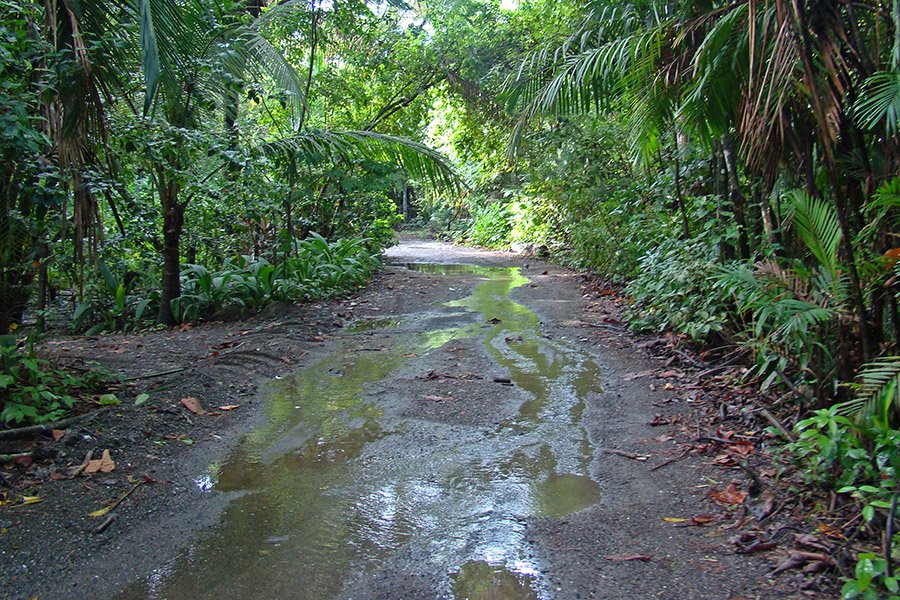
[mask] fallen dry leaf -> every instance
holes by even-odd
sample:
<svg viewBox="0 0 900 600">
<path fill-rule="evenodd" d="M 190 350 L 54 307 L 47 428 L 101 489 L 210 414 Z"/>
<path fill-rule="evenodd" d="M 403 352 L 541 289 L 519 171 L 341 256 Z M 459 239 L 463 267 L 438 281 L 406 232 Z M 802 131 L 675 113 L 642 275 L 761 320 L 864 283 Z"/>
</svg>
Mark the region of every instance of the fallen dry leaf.
<svg viewBox="0 0 900 600">
<path fill-rule="evenodd" d="M 736 549 L 736 553 L 741 554 L 751 554 L 759 552 L 768 551 L 777 548 L 777 543 L 773 541 L 757 540 L 745 545 L 741 545 Z"/>
<path fill-rule="evenodd" d="M 820 523 L 817 527 L 818 531 L 828 537 L 836 539 L 846 539 L 846 535 L 842 534 L 840 530 L 832 525 L 825 523 Z"/>
<path fill-rule="evenodd" d="M 232 404 L 228 404 L 230 405 L 217 406 L 218 410 L 225 411 L 231 411 L 236 409 L 240 407 L 240 405 Z"/>
<path fill-rule="evenodd" d="M 778 573 L 806 565 L 807 563 L 814 562 L 814 563 L 823 562 L 829 565 L 833 565 L 834 563 L 830 556 L 823 553 L 818 553 L 794 550 L 790 550 L 786 558 L 773 569 L 770 573 L 771 576 L 777 575 Z"/>
<path fill-rule="evenodd" d="M 448 401 L 452 401 L 453 399 L 452 397 L 448 396 L 427 395 L 424 400 L 438 402 Z"/>
<path fill-rule="evenodd" d="M 62 439 L 65 435 L 65 430 L 55 429 L 53 429 L 51 433 L 52 437 L 54 441 L 58 441 Z"/>
<path fill-rule="evenodd" d="M 201 415 L 207 413 L 203 408 L 199 399 L 195 397 L 183 397 L 180 401 L 183 406 L 192 413 L 197 415 Z"/>
<path fill-rule="evenodd" d="M 677 421 L 678 417 L 673 415 L 673 416 L 656 415 L 652 420 L 648 422 L 648 425 L 653 426 L 660 426 L 673 424 Z"/>
<path fill-rule="evenodd" d="M 636 379 L 650 376 L 655 374 L 655 370 L 646 370 L 640 372 L 629 374 L 622 377 L 622 381 L 630 381 Z"/>
<path fill-rule="evenodd" d="M 97 518 L 105 515 L 110 512 L 112 506 L 108 506 L 94 511 L 88 514 L 88 517 L 93 518 Z"/>
<path fill-rule="evenodd" d="M 115 468 L 115 463 L 111 458 L 110 452 L 108 449 L 104 449 L 100 459 L 88 460 L 83 472 L 89 474 L 99 472 L 107 473 L 112 472 Z"/>
<path fill-rule="evenodd" d="M 747 492 L 740 490 L 736 481 L 731 481 L 724 490 L 714 490 L 710 491 L 709 496 L 714 500 L 726 504 L 735 505 L 742 504 L 748 495 Z"/>
<path fill-rule="evenodd" d="M 747 441 L 737 441 L 727 446 L 726 450 L 731 453 L 736 455 L 745 457 L 750 455 L 754 449 L 754 443 Z"/>
<path fill-rule="evenodd" d="M 638 554 L 621 554 L 617 555 L 607 555 L 603 557 L 606 559 L 615 562 L 620 562 L 637 561 L 648 562 L 652 560 L 652 556 L 648 555 Z"/>
<path fill-rule="evenodd" d="M 733 456 L 726 454 L 720 454 L 714 458 L 711 462 L 711 464 L 718 466 L 732 467 L 737 465 L 737 461 L 735 460 Z"/>
<path fill-rule="evenodd" d="M 663 517 L 662 520 L 666 522 L 675 523 L 683 523 L 687 521 L 689 519 L 684 518 L 674 517 Z"/>
</svg>

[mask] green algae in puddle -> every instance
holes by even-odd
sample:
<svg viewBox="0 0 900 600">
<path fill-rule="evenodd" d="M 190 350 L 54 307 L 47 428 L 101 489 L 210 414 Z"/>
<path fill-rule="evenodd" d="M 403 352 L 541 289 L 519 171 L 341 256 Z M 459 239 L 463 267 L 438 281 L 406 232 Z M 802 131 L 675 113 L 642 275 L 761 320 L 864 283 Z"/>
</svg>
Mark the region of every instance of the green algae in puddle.
<svg viewBox="0 0 900 600">
<path fill-rule="evenodd" d="M 345 331 L 352 333 L 361 333 L 385 329 L 395 328 L 401 325 L 403 321 L 400 317 L 381 317 L 377 318 L 367 318 L 359 319 L 346 326 Z"/>
<path fill-rule="evenodd" d="M 495 273 L 504 268 L 490 267 L 486 267 L 470 264 L 446 263 L 403 263 L 398 265 L 409 270 L 434 275 L 480 275 L 490 277 L 494 277 Z"/>
<path fill-rule="evenodd" d="M 494 565 L 484 561 L 471 561 L 464 564 L 457 573 L 453 573 L 453 592 L 455 600 L 538 600 L 538 595 L 534 588 L 534 576 L 509 570 L 504 565 Z"/>
<path fill-rule="evenodd" d="M 562 517 L 584 509 L 594 504 L 599 500 L 600 492 L 598 484 L 588 477 L 580 475 L 551 473 L 545 479 L 534 486 L 536 513 L 552 517 Z"/>
</svg>

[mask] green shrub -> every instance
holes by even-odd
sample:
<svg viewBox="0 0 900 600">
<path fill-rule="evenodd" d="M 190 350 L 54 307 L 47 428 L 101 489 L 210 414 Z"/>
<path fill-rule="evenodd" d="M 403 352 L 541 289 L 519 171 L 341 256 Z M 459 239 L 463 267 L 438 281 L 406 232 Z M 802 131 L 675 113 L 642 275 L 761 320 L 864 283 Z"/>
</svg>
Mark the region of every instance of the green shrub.
<svg viewBox="0 0 900 600">
<path fill-rule="evenodd" d="M 484 248 L 503 248 L 508 246 L 510 242 L 510 235 L 513 229 L 513 214 L 509 205 L 501 202 L 491 202 L 473 210 L 471 222 L 461 238 L 467 242 Z"/>
<path fill-rule="evenodd" d="M 112 375 L 95 367 L 81 374 L 55 367 L 47 360 L 36 356 L 31 349 L 19 348 L 13 336 L 0 336 L 0 409 L 0 422 L 19 425 L 36 424 L 58 420 L 71 411 L 79 393 L 91 392 L 111 381 Z"/>
<path fill-rule="evenodd" d="M 721 331 L 728 319 L 728 304 L 714 289 L 712 277 L 719 269 L 714 257 L 716 252 L 703 240 L 668 240 L 649 251 L 640 259 L 638 275 L 627 285 L 627 294 L 636 301 L 629 313 L 630 322 L 637 328 L 659 331 L 671 330 L 685 334 L 695 341 L 707 340 L 712 333 Z"/>
</svg>

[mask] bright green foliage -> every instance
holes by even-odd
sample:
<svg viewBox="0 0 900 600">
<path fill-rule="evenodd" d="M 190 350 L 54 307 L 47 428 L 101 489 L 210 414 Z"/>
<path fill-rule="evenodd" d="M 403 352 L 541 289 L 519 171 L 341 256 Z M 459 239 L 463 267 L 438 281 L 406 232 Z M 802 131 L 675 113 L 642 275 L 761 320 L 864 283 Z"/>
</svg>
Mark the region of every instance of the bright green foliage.
<svg viewBox="0 0 900 600">
<path fill-rule="evenodd" d="M 69 370 L 54 367 L 48 360 L 39 357 L 26 348 L 19 348 L 16 340 L 11 336 L 2 336 L 0 346 L 0 422 L 18 425 L 33 423 L 37 424 L 60 419 L 72 409 L 79 394 L 92 392 L 111 380 L 111 376 L 102 370 L 94 369 L 77 374 Z"/>
<path fill-rule="evenodd" d="M 314 232 L 305 240 L 297 242 L 295 254 L 276 266 L 263 259 L 244 256 L 235 261 L 226 261 L 223 269 L 212 272 L 199 265 L 188 265 L 182 273 L 183 295 L 175 301 L 175 312 L 181 321 L 192 321 L 202 317 L 212 317 L 223 309 L 238 308 L 242 311 L 257 311 L 273 300 L 289 302 L 324 299 L 360 287 L 380 266 L 380 259 L 367 248 L 365 239 L 328 241 Z"/>
<path fill-rule="evenodd" d="M 501 202 L 489 202 L 483 206 L 469 209 L 472 214 L 470 226 L 462 235 L 462 240 L 473 245 L 488 248 L 500 248 L 507 247 L 510 242 L 510 235 L 513 229 L 511 206 Z"/>
<path fill-rule="evenodd" d="M 836 405 L 840 414 L 855 416 L 861 420 L 873 419 L 884 427 L 896 426 L 900 421 L 900 356 L 886 356 L 862 366 L 856 382 L 845 385 L 854 391 L 854 399 Z"/>
<path fill-rule="evenodd" d="M 37 8 L 28 1 L 3 0 L 0 4 L 0 334 L 6 334 L 12 324 L 19 322 L 27 302 L 30 286 L 37 274 L 34 262 L 43 258 L 42 244 L 50 212 L 57 207 L 61 199 L 56 188 L 58 173 L 45 157 L 50 150 L 50 141 L 43 131 L 41 115 L 41 99 L 52 87 L 50 73 L 40 65 L 48 48 L 35 34 L 36 20 L 41 18 Z"/>
<path fill-rule="evenodd" d="M 887 566 L 887 560 L 878 557 L 873 553 L 864 553 L 859 555 L 853 578 L 847 580 L 841 591 L 841 599 L 886 600 L 900 600 L 900 583 L 896 576 L 887 576 L 886 572 Z"/>
<path fill-rule="evenodd" d="M 809 418 L 797 423 L 798 439 L 787 447 L 802 465 L 802 472 L 808 483 L 833 485 L 838 493 L 851 495 L 862 503 L 862 516 L 867 526 L 881 528 L 887 514 L 897 510 L 897 502 L 900 491 L 900 431 L 887 426 L 876 417 L 855 422 L 841 415 L 839 406 L 817 411 Z M 884 559 L 872 553 L 861 553 L 857 558 L 855 577 L 846 579 L 842 591 L 843 598 L 895 598 L 898 591 L 897 579 L 886 575 Z M 895 530 L 890 545 L 893 553 L 900 544 L 900 535 Z"/>
</svg>

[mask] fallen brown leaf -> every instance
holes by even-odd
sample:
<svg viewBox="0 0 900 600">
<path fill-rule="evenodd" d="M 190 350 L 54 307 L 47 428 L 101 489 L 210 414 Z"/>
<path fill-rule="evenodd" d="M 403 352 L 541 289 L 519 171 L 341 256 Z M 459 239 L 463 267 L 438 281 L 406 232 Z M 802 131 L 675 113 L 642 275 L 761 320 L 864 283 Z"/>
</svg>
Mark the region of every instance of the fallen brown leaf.
<svg viewBox="0 0 900 600">
<path fill-rule="evenodd" d="M 650 376 L 655 374 L 655 370 L 648 370 L 626 375 L 622 377 L 622 381 L 630 381 L 636 379 Z"/>
<path fill-rule="evenodd" d="M 648 422 L 648 425 L 653 426 L 661 426 L 673 424 L 677 421 L 677 416 L 672 416 L 656 415 L 652 420 Z"/>
<path fill-rule="evenodd" d="M 786 558 L 771 571 L 770 575 L 775 575 L 785 571 L 803 566 L 810 562 L 822 562 L 828 565 L 834 565 L 833 561 L 827 554 L 795 550 L 791 550 Z"/>
<path fill-rule="evenodd" d="M 772 541 L 757 540 L 749 544 L 743 546 L 739 546 L 736 550 L 737 553 L 742 554 L 749 554 L 772 550 L 777 547 L 777 543 Z"/>
<path fill-rule="evenodd" d="M 817 527 L 818 531 L 828 537 L 836 539 L 846 539 L 846 535 L 842 534 L 840 530 L 832 525 L 825 523 L 820 523 Z"/>
<path fill-rule="evenodd" d="M 112 472 L 115 468 L 115 463 L 111 458 L 110 452 L 108 449 L 104 449 L 100 459 L 88 460 L 83 472 L 89 474 L 99 472 L 107 473 Z"/>
<path fill-rule="evenodd" d="M 180 401 L 183 406 L 192 413 L 197 415 L 201 415 L 207 413 L 203 408 L 199 399 L 195 397 L 183 397 Z"/>
<path fill-rule="evenodd" d="M 748 495 L 747 492 L 740 490 L 736 481 L 731 481 L 724 490 L 714 490 L 710 491 L 709 496 L 714 500 L 726 504 L 735 505 L 742 504 Z"/>
<path fill-rule="evenodd" d="M 51 433 L 52 437 L 54 441 L 58 441 L 62 439 L 65 435 L 66 431 L 65 430 L 53 429 Z"/>
<path fill-rule="evenodd" d="M 236 409 L 240 407 L 240 405 L 233 404 L 229 404 L 229 405 L 218 406 L 217 408 L 220 410 L 225 411 L 231 411 Z"/>
<path fill-rule="evenodd" d="M 733 454 L 744 457 L 748 456 L 754 451 L 754 443 L 747 441 L 737 441 L 727 446 L 726 450 Z"/>
</svg>

